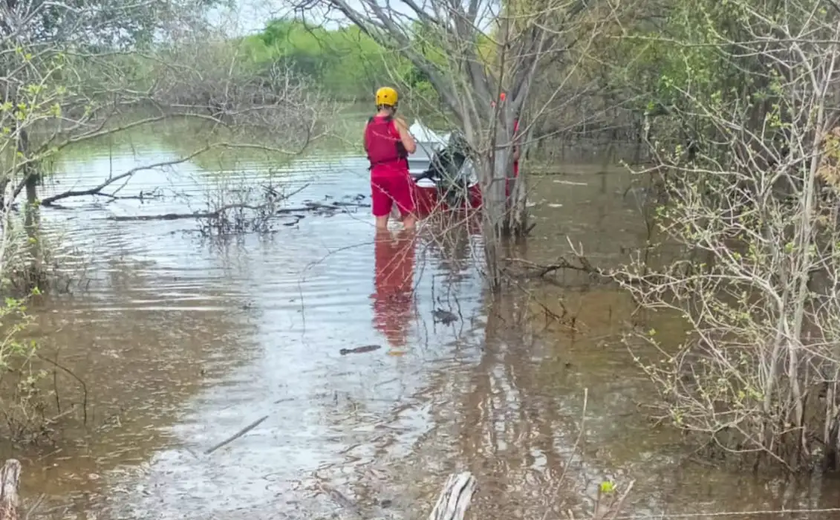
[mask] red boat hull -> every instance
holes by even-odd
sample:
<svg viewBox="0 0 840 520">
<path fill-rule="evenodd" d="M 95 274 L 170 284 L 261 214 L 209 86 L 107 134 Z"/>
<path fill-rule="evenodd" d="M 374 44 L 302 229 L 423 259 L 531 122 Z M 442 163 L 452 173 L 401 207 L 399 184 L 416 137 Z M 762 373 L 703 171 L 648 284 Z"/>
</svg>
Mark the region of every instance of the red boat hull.
<svg viewBox="0 0 840 520">
<path fill-rule="evenodd" d="M 469 198 L 463 204 L 457 207 L 450 207 L 439 195 L 438 189 L 433 186 L 421 186 L 416 183 L 414 185 L 414 195 L 417 212 L 419 218 L 424 218 L 436 211 L 447 211 L 463 209 L 477 209 L 481 207 L 482 201 L 482 197 L 480 187 L 476 184 L 468 188 Z"/>
</svg>

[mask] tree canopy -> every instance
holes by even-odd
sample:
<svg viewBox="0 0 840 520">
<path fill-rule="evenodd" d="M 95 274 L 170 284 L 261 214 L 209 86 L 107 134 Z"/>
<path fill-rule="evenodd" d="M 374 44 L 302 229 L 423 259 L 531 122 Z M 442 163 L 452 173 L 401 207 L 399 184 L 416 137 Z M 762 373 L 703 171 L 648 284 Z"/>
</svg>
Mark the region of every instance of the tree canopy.
<svg viewBox="0 0 840 520">
<path fill-rule="evenodd" d="M 240 44 L 255 67 L 264 68 L 281 63 L 310 78 L 334 99 L 348 101 L 359 99 L 369 99 L 375 89 L 384 84 L 394 83 L 412 90 L 428 90 L 426 77 L 401 56 L 385 49 L 356 26 L 352 26 L 331 30 L 296 20 L 276 19 L 268 22 L 260 33 L 243 38 Z"/>
</svg>

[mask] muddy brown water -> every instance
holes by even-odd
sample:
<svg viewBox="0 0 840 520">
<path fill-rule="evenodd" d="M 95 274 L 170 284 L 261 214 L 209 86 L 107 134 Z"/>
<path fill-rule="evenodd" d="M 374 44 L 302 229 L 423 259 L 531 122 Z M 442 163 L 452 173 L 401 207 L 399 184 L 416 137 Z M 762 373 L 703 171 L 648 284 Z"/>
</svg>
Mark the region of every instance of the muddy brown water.
<svg viewBox="0 0 840 520">
<path fill-rule="evenodd" d="M 38 319 L 33 336 L 87 385 L 87 423 L 73 413 L 55 444 L 22 449 L 5 446 L 1 455 L 19 457 L 24 467 L 22 492 L 28 505 L 44 496 L 31 518 L 119 519 L 420 518 L 427 515 L 448 473 L 470 469 L 481 485 L 472 509 L 474 519 L 560 518 L 559 511 L 587 512 L 601 480 L 637 481 L 626 512 L 631 515 L 687 514 L 706 519 L 709 512 L 838 507 L 837 482 L 815 479 L 794 482 L 751 476 L 693 461 L 677 435 L 665 428 L 653 428 L 636 406 L 652 400 L 652 389 L 632 362 L 619 337 L 634 307 L 627 296 L 570 274 L 560 277 L 561 285 L 527 285 L 494 299 L 487 294 L 471 259 L 480 256 L 480 238 L 464 225 L 433 241 L 427 229 L 415 242 L 376 240 L 367 207 L 328 216 L 308 215 L 293 226 L 279 225 L 275 234 L 209 242 L 194 233 L 194 221 L 113 222 L 104 216 L 185 211 L 184 196 L 196 210 L 217 181 L 197 164 L 184 164 L 169 172 L 142 172 L 122 190 L 127 195 L 162 187 L 181 193 L 180 199 L 144 201 L 67 200 L 67 209 L 45 209 L 44 220 L 53 237 L 61 236 L 63 263 L 72 273 L 85 266 L 86 290 L 46 300 L 33 309 Z M 568 248 L 565 237 L 582 244 L 593 261 L 605 266 L 623 259 L 622 249 L 638 244 L 646 235 L 632 197 L 621 197 L 629 179 L 622 169 L 593 159 L 560 164 L 559 174 L 539 178 L 534 217 L 538 225 L 524 255 L 542 263 Z M 324 154 L 283 165 L 276 174 L 292 188 L 308 184 L 289 204 L 312 200 L 348 200 L 367 192 L 366 169 L 362 158 Z M 94 148 L 62 159 L 60 184 L 47 186 L 46 193 L 96 184 L 106 173 L 166 159 L 175 154 L 160 139 L 144 146 Z M 63 408 L 82 405 L 79 384 L 64 374 L 56 378 Z M 232 178 L 259 179 L 274 165 L 247 159 L 238 165 Z M 548 318 L 547 309 L 559 313 L 559 300 L 576 318 L 576 333 Z M 265 416 L 250 432 L 207 455 L 208 450 Z M 679 323 L 659 322 L 656 330 L 679 339 Z M 435 318 L 440 309 L 458 317 L 449 324 Z M 341 350 L 373 345 L 381 348 L 348 353 Z M 812 518 L 840 518 L 839 513 L 825 512 Z M 584 389 L 588 389 L 585 422 L 582 418 Z M 579 454 L 572 453 L 583 425 Z M 780 518 L 757 513 L 739 518 Z"/>
</svg>

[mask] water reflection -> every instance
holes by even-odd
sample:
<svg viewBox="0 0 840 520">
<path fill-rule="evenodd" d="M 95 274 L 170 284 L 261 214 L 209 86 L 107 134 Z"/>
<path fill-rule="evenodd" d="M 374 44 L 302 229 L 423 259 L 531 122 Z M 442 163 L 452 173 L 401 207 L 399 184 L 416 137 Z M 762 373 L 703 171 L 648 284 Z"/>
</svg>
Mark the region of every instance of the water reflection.
<svg viewBox="0 0 840 520">
<path fill-rule="evenodd" d="M 375 240 L 375 292 L 372 297 L 374 317 L 373 321 L 375 328 L 385 335 L 391 347 L 399 349 L 405 346 L 412 310 L 416 239 L 416 235 L 413 231 L 402 230 L 395 235 L 389 230 L 377 230 Z"/>
<path fill-rule="evenodd" d="M 96 207 L 79 199 L 68 225 L 71 239 L 95 252 L 92 291 L 40 308 L 38 339 L 89 384 L 93 431 L 67 439 L 52 453 L 11 453 L 24 460 L 25 498 L 45 493 L 43 518 L 151 518 L 249 519 L 320 517 L 415 518 L 428 511 L 448 473 L 470 468 L 481 483 L 472 517 L 488 518 L 558 518 L 560 506 L 578 511 L 602 478 L 638 479 L 632 513 L 777 508 L 784 493 L 788 504 L 827 505 L 839 503 L 836 491 L 809 495 L 713 468 L 679 463 L 685 455 L 675 436 L 652 430 L 636 406 L 651 399 L 651 388 L 630 359 L 619 334 L 636 307 L 626 293 L 573 280 L 577 275 L 558 277 L 560 287 L 531 282 L 496 299 L 488 297 L 476 268 L 482 255 L 476 220 L 455 214 L 426 222 L 418 236 L 375 236 L 369 212 L 307 217 L 269 237 L 246 237 L 215 249 L 185 235 L 192 221 L 117 223 L 100 220 L 108 214 L 183 211 L 173 203 L 156 200 L 142 208 L 127 201 Z M 571 176 L 535 179 L 534 233 L 522 253 L 535 262 L 549 262 L 564 251 L 567 236 L 604 267 L 644 236 L 644 226 L 618 196 L 626 185 L 621 175 L 599 167 L 580 168 Z M 311 184 L 291 205 L 366 192 L 369 182 L 364 158 L 339 157 L 330 162 L 322 157 L 300 161 L 280 172 L 290 185 Z M 106 155 L 85 153 L 62 167 L 68 182 L 83 188 L 97 183 L 112 163 L 124 168 L 170 156 L 153 146 Z M 137 192 L 171 183 L 201 201 L 200 180 L 201 164 L 183 164 L 169 177 L 150 174 L 134 179 L 126 190 Z M 386 349 L 345 356 L 338 351 L 383 341 L 402 356 L 386 356 Z M 261 417 L 267 417 L 259 426 L 210 454 L 204 452 Z M 68 382 L 62 384 L 62 407 L 80 399 Z M 681 338 L 684 331 L 655 322 L 659 335 Z M 552 318 L 565 310 L 577 318 L 574 330 Z M 254 158 L 248 176 L 269 169 Z M 589 389 L 586 422 L 582 421 L 583 388 Z M 570 453 L 583 428 L 579 455 Z M 67 212 L 44 211 L 54 221 Z M 456 321 L 434 319 L 442 310 Z"/>
</svg>

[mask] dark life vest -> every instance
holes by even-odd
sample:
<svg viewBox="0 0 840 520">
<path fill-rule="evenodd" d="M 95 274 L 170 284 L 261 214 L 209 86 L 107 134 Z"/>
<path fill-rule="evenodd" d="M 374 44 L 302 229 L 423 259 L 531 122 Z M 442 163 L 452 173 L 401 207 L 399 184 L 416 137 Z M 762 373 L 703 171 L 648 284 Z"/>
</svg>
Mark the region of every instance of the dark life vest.
<svg viewBox="0 0 840 520">
<path fill-rule="evenodd" d="M 398 131 L 392 117 L 371 117 L 368 122 L 365 131 L 364 141 L 371 169 L 375 166 L 385 164 L 397 164 L 402 161 L 407 162 L 408 154 L 402 142 Z"/>
</svg>

